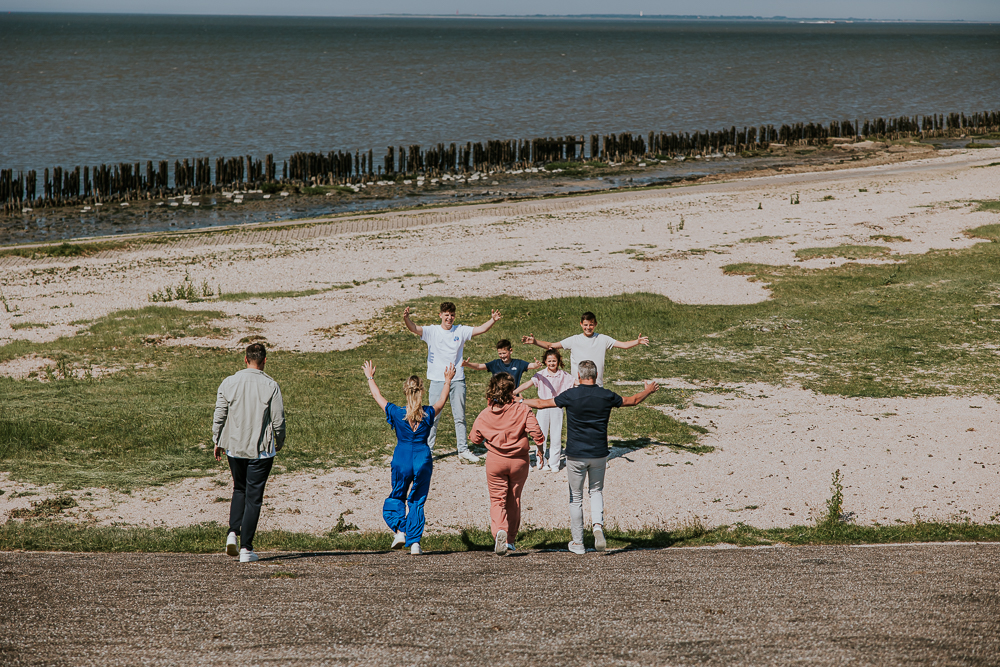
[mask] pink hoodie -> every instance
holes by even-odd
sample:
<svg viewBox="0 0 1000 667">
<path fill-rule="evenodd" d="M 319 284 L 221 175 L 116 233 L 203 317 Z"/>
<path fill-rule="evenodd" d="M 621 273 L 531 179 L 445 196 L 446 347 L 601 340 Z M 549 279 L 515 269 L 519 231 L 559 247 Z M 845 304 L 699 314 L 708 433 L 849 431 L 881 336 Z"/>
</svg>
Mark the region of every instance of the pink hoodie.
<svg viewBox="0 0 1000 667">
<path fill-rule="evenodd" d="M 532 411 L 522 403 L 510 403 L 501 406 L 489 405 L 477 417 L 468 438 L 474 445 L 486 442 L 486 446 L 489 451 L 507 458 L 527 458 L 530 447 L 528 435 L 539 445 L 544 444 L 544 436 Z"/>
</svg>

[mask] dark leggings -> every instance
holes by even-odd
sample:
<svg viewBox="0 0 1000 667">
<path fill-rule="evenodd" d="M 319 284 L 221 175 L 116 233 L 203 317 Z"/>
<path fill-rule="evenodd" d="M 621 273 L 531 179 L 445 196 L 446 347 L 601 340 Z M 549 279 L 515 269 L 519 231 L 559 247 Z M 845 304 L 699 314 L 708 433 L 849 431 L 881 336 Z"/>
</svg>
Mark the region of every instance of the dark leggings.
<svg viewBox="0 0 1000 667">
<path fill-rule="evenodd" d="M 265 487 L 274 459 L 247 459 L 227 457 L 232 474 L 234 484 L 230 512 L 229 531 L 241 536 L 241 547 L 251 550 L 259 519 Z"/>
</svg>

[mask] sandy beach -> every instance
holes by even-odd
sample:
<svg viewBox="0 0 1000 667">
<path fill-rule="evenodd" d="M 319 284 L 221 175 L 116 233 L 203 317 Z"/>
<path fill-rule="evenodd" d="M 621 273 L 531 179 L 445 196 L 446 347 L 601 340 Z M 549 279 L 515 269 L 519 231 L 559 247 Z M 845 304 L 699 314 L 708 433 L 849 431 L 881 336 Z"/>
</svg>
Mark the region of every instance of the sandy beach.
<svg viewBox="0 0 1000 667">
<path fill-rule="evenodd" d="M 877 242 L 891 247 L 892 256 L 961 248 L 983 241 L 965 237 L 964 230 L 1000 221 L 995 213 L 974 211 L 970 201 L 996 198 L 1000 192 L 1000 167 L 978 168 L 1000 160 L 1000 148 L 942 151 L 921 159 L 854 169 L 744 177 L 686 186 L 546 200 L 372 215 L 296 227 L 260 227 L 223 234 L 188 235 L 176 242 L 67 258 L 0 257 L 0 286 L 12 312 L 0 311 L 0 345 L 18 339 L 43 341 L 76 334 L 82 321 L 149 304 L 149 294 L 187 280 L 227 292 L 318 290 L 310 296 L 175 305 L 222 310 L 225 339 L 173 339 L 160 344 L 240 347 L 240 338 L 260 334 L 276 349 L 323 352 L 356 347 L 364 338 L 362 325 L 391 305 L 424 296 L 451 298 L 507 294 L 532 299 L 652 292 L 685 304 L 747 304 L 769 299 L 766 284 L 724 274 L 722 266 L 743 262 L 823 268 L 845 263 L 846 258 L 797 260 L 797 248 L 871 243 L 874 234 L 908 239 Z M 844 474 L 845 509 L 860 523 L 929 520 L 997 521 L 1000 510 L 1000 458 L 995 447 L 1000 417 L 996 395 L 866 399 L 819 395 L 795 386 L 769 386 L 748 380 L 724 395 L 668 376 L 657 381 L 693 392 L 686 409 L 662 408 L 674 417 L 709 429 L 702 441 L 717 448 L 703 457 L 658 447 L 612 453 L 606 496 L 608 524 L 624 527 L 675 526 L 697 519 L 707 526 L 743 522 L 763 528 L 808 522 L 824 511 L 834 469 Z M 382 530 L 381 505 L 390 480 L 387 461 L 365 467 L 272 476 L 260 527 L 325 533 L 344 512 L 360 529 Z M 72 491 L 80 506 L 66 513 L 76 521 L 147 526 L 154 515 L 167 527 L 226 520 L 226 471 L 220 467 L 218 476 L 120 494 L 101 489 Z M 488 524 L 485 470 L 447 457 L 437 462 L 426 510 L 429 531 Z M 567 526 L 565 473 L 531 473 L 524 496 L 525 524 L 541 527 Z M 1 475 L 0 518 L 59 490 L 33 487 Z M 54 362 L 26 356 L 0 365 L 0 374 L 24 379 Z M 13 329 L 19 321 L 48 326 Z M 123 369 L 91 369 L 95 377 Z M 470 397 L 470 416 L 482 407 Z M 205 396 L 207 415 L 214 397 Z"/>
</svg>

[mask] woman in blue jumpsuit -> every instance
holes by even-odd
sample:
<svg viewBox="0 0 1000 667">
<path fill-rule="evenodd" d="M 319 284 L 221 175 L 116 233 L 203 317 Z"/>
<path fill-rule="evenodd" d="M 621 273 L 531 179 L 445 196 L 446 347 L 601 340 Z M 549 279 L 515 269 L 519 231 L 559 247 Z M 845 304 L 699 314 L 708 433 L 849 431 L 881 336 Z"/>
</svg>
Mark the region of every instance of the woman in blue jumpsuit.
<svg viewBox="0 0 1000 667">
<path fill-rule="evenodd" d="M 427 442 L 430 430 L 448 398 L 451 381 L 455 374 L 455 366 L 449 364 L 445 371 L 445 384 L 439 400 L 434 406 L 422 406 L 424 388 L 422 379 L 414 374 L 405 381 L 406 409 L 389 402 L 382 395 L 374 379 L 376 367 L 373 361 L 365 361 L 363 367 L 372 396 L 385 412 L 388 425 L 393 426 L 397 439 L 391 464 L 392 492 L 383 504 L 383 516 L 388 526 L 395 534 L 391 549 L 409 547 L 412 555 L 421 555 L 420 541 L 425 527 L 424 506 L 429 491 L 433 465 L 432 454 Z"/>
</svg>

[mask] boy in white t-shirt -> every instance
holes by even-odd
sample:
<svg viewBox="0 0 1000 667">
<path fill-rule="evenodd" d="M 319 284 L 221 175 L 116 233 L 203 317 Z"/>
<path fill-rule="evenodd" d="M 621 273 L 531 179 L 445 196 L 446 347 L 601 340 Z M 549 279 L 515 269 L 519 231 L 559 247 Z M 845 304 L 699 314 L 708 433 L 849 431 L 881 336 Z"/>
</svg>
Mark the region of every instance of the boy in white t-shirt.
<svg viewBox="0 0 1000 667">
<path fill-rule="evenodd" d="M 574 378 L 578 376 L 578 370 L 579 362 L 586 359 L 594 362 L 597 368 L 597 386 L 603 386 L 605 355 L 607 350 L 613 348 L 627 349 L 640 345 L 649 345 L 649 338 L 641 335 L 637 339 L 626 342 L 621 342 L 603 334 L 594 333 L 597 322 L 595 313 L 588 311 L 581 316 L 581 326 L 583 333 L 575 335 L 554 343 L 541 340 L 530 334 L 522 337 L 522 343 L 534 344 L 545 349 L 565 349 L 571 351 L 571 373 Z"/>
<path fill-rule="evenodd" d="M 456 367 L 456 373 L 451 382 L 449 398 L 455 426 L 458 454 L 460 459 L 474 463 L 480 459 L 468 449 L 465 414 L 466 387 L 462 363 L 465 343 L 473 337 L 487 332 L 501 317 L 500 311 L 493 309 L 490 320 L 477 327 L 454 324 L 456 308 L 453 302 L 443 302 L 440 306 L 440 326 L 418 326 L 410 319 L 408 306 L 404 310 L 403 322 L 410 331 L 421 338 L 428 345 L 427 377 L 430 382 L 429 399 L 433 405 L 440 396 L 444 386 L 444 370 L 450 363 Z M 428 445 L 433 451 L 439 414 L 430 430 Z"/>
</svg>

